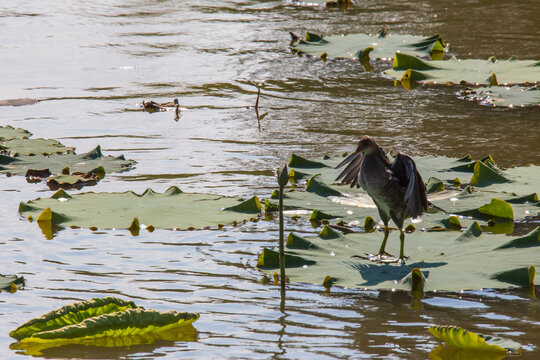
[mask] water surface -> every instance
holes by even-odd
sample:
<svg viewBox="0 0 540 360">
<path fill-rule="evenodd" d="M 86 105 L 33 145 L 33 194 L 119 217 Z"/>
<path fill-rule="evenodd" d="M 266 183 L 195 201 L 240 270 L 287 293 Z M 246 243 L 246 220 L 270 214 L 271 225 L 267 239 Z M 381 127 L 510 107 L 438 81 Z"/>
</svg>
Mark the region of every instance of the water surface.
<svg viewBox="0 0 540 360">
<path fill-rule="evenodd" d="M 81 1 L 61 2 L 46 0 L 8 2 L 0 10 L 0 45 L 2 76 L 0 99 L 27 97 L 43 100 L 34 106 L 0 108 L 0 124 L 28 129 L 36 137 L 55 138 L 83 153 L 100 144 L 105 154 L 124 155 L 139 162 L 133 171 L 109 175 L 91 191 L 143 191 L 149 187 L 160 192 L 175 184 L 183 190 L 242 196 L 268 196 L 275 186 L 273 170 L 287 162 L 291 152 L 313 157 L 350 151 L 359 135 L 371 134 L 386 148 L 416 154 L 492 156 L 502 166 L 540 164 L 539 109 L 494 109 L 456 98 L 457 87 L 421 87 L 409 92 L 379 74 L 387 65 L 378 63 L 372 74 L 353 61 L 327 61 L 291 54 L 288 30 L 301 34 L 308 30 L 319 33 L 374 32 L 385 26 L 390 33 L 441 34 L 450 44 L 450 53 L 462 58 L 504 58 L 540 59 L 540 5 L 537 1 L 503 2 L 484 1 L 361 1 L 346 12 L 315 7 L 297 7 L 286 1 Z M 320 285 L 291 284 L 284 313 L 281 309 L 277 287 L 258 284 L 261 277 L 254 264 L 262 247 L 276 244 L 277 223 L 261 222 L 221 231 L 178 232 L 161 230 L 134 237 L 127 231 L 62 230 L 51 240 L 45 240 L 38 227 L 21 219 L 17 213 L 18 202 L 52 194 L 45 186 L 29 184 L 22 177 L 0 177 L 0 214 L 2 262 L 0 273 L 15 273 L 27 277 L 28 288 L 15 294 L 0 293 L 0 357 L 23 358 L 7 347 L 12 341 L 6 333 L 24 321 L 71 302 L 99 296 L 123 296 L 151 309 L 201 312 L 192 341 L 151 345 L 85 354 L 89 350 L 75 347 L 50 352 L 49 357 L 153 358 L 205 357 L 256 358 L 424 358 L 439 344 L 426 330 L 430 324 L 456 324 L 472 330 L 511 338 L 524 344 L 524 359 L 540 356 L 540 315 L 537 302 L 521 291 L 428 294 L 425 302 L 414 301 L 407 293 L 335 289 L 328 295 Z M 172 112 L 150 114 L 137 110 L 141 100 L 170 101 L 177 97 L 185 109 L 177 122 Z M 268 112 L 259 129 L 253 108 L 257 90 L 249 81 L 265 81 L 260 112 Z M 290 222 L 285 228 L 307 234 L 317 231 L 304 222 Z"/>
</svg>

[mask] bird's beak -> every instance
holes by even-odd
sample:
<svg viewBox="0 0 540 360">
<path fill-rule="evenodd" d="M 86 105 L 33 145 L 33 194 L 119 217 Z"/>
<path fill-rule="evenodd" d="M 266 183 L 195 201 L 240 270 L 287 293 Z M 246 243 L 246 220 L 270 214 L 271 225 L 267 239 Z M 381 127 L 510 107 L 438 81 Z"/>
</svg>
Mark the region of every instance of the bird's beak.
<svg viewBox="0 0 540 360">
<path fill-rule="evenodd" d="M 361 151 L 356 150 L 351 154 L 339 164 L 335 167 L 338 168 L 339 168 L 348 163 L 349 163 L 354 160 L 359 156 L 360 152 Z"/>
</svg>

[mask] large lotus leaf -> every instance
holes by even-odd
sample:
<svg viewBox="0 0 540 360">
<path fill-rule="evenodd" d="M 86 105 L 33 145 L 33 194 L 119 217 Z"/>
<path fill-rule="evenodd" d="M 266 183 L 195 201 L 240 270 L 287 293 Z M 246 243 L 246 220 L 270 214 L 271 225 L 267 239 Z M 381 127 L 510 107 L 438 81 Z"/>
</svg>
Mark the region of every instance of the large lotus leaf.
<svg viewBox="0 0 540 360">
<path fill-rule="evenodd" d="M 106 173 L 118 172 L 128 170 L 136 163 L 132 160 L 127 160 L 122 156 L 115 157 L 111 156 L 104 156 L 99 145 L 96 148 L 84 154 L 78 155 L 74 153 L 66 154 L 52 154 L 48 156 L 41 155 L 29 156 L 0 156 L 0 172 L 7 172 L 19 175 L 25 175 L 29 169 L 49 169 L 50 173 L 56 174 L 61 173 L 64 168 L 69 167 L 71 171 L 86 173 L 101 166 L 105 169 Z"/>
<path fill-rule="evenodd" d="M 515 107 L 538 106 L 540 105 L 540 86 L 538 85 L 528 87 L 518 86 L 517 85 L 511 87 L 497 86 L 473 88 L 468 88 L 460 91 L 460 97 L 469 100 L 479 101 L 483 105 L 506 107 Z"/>
<path fill-rule="evenodd" d="M 138 229 L 138 224 L 145 224 L 154 228 L 171 229 L 197 229 L 235 223 L 241 221 L 251 219 L 259 214 L 261 207 L 259 200 L 255 197 L 245 201 L 235 198 L 209 194 L 183 193 L 178 187 L 172 187 L 163 193 L 156 193 L 150 189 L 140 195 L 131 191 L 120 193 L 95 193 L 91 192 L 71 195 L 61 189 L 49 198 L 43 198 L 21 203 L 19 209 L 22 216 L 44 221 L 48 221 L 58 225 L 70 226 L 106 228 L 129 228 L 131 224 Z"/>
<path fill-rule="evenodd" d="M 509 352 L 514 353 L 519 353 L 521 350 L 521 345 L 514 341 L 498 337 L 494 337 L 489 335 L 478 334 L 456 326 L 431 326 L 429 329 L 430 333 L 453 347 L 469 350 L 503 353 Z"/>
<path fill-rule="evenodd" d="M 28 131 L 24 129 L 16 128 L 14 128 L 8 125 L 9 126 L 0 126 L 0 141 L 10 140 L 11 139 L 19 139 L 28 138 L 33 134 Z"/>
<path fill-rule="evenodd" d="M 323 36 L 307 33 L 305 40 L 300 40 L 291 47 L 298 52 L 310 55 L 335 58 L 348 58 L 357 59 L 362 61 L 369 60 L 369 57 L 377 59 L 392 59 L 397 51 L 406 51 L 419 56 L 428 56 L 434 53 L 442 53 L 445 47 L 445 43 L 439 35 L 427 37 L 412 35 L 387 34 L 383 29 L 378 33 L 373 35 L 369 34 L 354 34 Z"/>
<path fill-rule="evenodd" d="M 43 331 L 50 331 L 58 329 L 65 326 L 77 324 L 89 318 L 101 315 L 138 307 L 131 301 L 127 301 L 113 297 L 106 297 L 104 298 L 97 298 L 68 305 L 62 307 L 57 310 L 52 311 L 40 317 L 31 320 L 23 324 L 16 329 L 10 332 L 10 336 L 18 340 L 26 338 Z"/>
<path fill-rule="evenodd" d="M 514 58 L 507 60 L 498 60 L 493 57 L 487 60 L 469 59 L 461 60 L 454 57 L 448 60 L 440 61 L 431 61 L 422 59 L 412 54 L 396 53 L 393 65 L 393 69 L 384 71 L 385 74 L 397 80 L 406 81 L 413 81 L 431 83 L 460 84 L 460 83 L 493 85 L 502 84 L 522 84 L 540 82 L 540 61 L 534 60 L 518 60 Z"/>
<path fill-rule="evenodd" d="M 56 140 L 50 139 L 23 139 L 15 138 L 8 140 L 0 140 L 0 149 L 8 153 L 12 156 L 23 155 L 29 155 L 31 156 L 39 154 L 45 155 L 56 154 L 63 154 L 67 152 L 71 152 L 75 149 L 67 147 Z"/>
<path fill-rule="evenodd" d="M 531 241 L 531 237 L 537 237 L 538 230 L 519 238 L 502 235 L 493 235 L 482 232 L 479 226 L 476 222 L 466 232 L 446 231 L 433 232 L 417 231 L 405 236 L 405 254 L 410 256 L 405 265 L 394 263 L 383 263 L 370 260 L 370 254 L 377 254 L 384 235 L 381 231 L 367 233 L 355 233 L 343 234 L 327 227 L 317 236 L 303 238 L 295 234 L 290 236 L 287 242 L 286 255 L 294 256 L 295 264 L 305 264 L 301 267 L 287 267 L 287 275 L 292 281 L 321 284 L 327 275 L 334 277 L 336 285 L 352 288 L 385 289 L 396 289 L 411 290 L 410 273 L 415 268 L 420 268 L 424 278 L 424 291 L 439 290 L 457 291 L 467 289 L 496 288 L 507 288 L 513 286 L 528 286 L 531 281 L 528 270 L 531 265 L 538 266 L 540 262 L 540 241 Z M 391 231 L 386 250 L 390 253 L 399 253 L 399 232 Z M 274 262 L 273 267 L 265 266 L 262 271 L 271 274 L 278 267 Z M 515 247 L 510 244 L 526 243 L 527 247 Z"/>
<path fill-rule="evenodd" d="M 480 221 L 487 231 L 505 233 L 512 232 L 512 220 L 534 215 L 539 212 L 537 191 L 540 187 L 540 168 L 535 166 L 512 168 L 503 171 L 497 168 L 490 156 L 480 161 L 474 161 L 468 156 L 461 159 L 442 157 L 413 157 L 424 180 L 431 179 L 432 184 L 436 184 L 428 196 L 431 201 L 451 214 L 456 214 L 460 216 L 461 225 L 466 227 L 472 224 L 473 218 Z M 300 184 L 284 194 L 285 214 L 289 216 L 296 215 L 314 220 L 341 218 L 348 223 L 361 224 L 367 216 L 378 217 L 377 210 L 370 197 L 361 189 L 336 184 L 334 180 L 341 170 L 334 167 L 344 158 L 328 158 L 316 161 L 292 155 L 289 166 L 293 169 L 290 174 L 291 180 L 299 182 L 308 180 L 304 191 Z M 449 215 L 442 212 L 430 212 L 422 216 L 422 221 L 418 226 L 429 228 L 436 226 L 455 227 L 450 225 Z M 510 225 L 503 228 L 499 225 L 487 227 L 489 220 L 499 222 L 504 219 L 510 220 Z M 268 211 L 275 211 L 276 200 L 271 198 L 268 203 Z M 467 181 L 475 184 L 475 188 L 466 186 Z M 456 186 L 456 178 L 460 179 L 461 185 Z"/>
<path fill-rule="evenodd" d="M 55 330 L 42 331 L 32 334 L 32 336 L 21 339 L 22 343 L 58 342 L 63 343 L 67 342 L 74 343 L 79 339 L 110 337 L 117 337 L 135 335 L 143 335 L 149 333 L 156 333 L 161 331 L 165 331 L 190 324 L 199 318 L 199 314 L 194 313 L 171 311 L 162 312 L 154 310 L 146 310 L 142 308 L 128 308 L 124 310 L 112 313 L 108 313 L 88 318 L 77 324 L 64 326 Z"/>
</svg>

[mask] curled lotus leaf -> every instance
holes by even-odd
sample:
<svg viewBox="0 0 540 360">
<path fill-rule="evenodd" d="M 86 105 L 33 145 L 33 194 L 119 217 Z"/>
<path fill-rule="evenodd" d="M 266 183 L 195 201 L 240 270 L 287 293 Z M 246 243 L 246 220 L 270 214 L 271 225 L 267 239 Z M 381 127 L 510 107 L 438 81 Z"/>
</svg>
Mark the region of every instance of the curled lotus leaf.
<svg viewBox="0 0 540 360">
<path fill-rule="evenodd" d="M 471 101 L 477 101 L 482 105 L 501 107 L 517 107 L 540 106 L 540 85 L 528 86 L 520 86 L 516 85 L 511 87 L 505 86 L 498 86 L 469 88 L 460 90 L 459 97 Z"/>
<path fill-rule="evenodd" d="M 433 61 L 422 59 L 414 54 L 401 52 L 394 56 L 393 69 L 384 71 L 385 74 L 396 80 L 426 83 L 492 85 L 502 84 L 506 85 L 521 84 L 540 82 L 540 61 L 532 60 L 518 60 L 513 57 L 507 60 L 498 60 L 493 57 L 487 60 L 469 59 L 461 60 L 454 57 L 448 60 L 440 61 Z"/>
<path fill-rule="evenodd" d="M 43 221 L 58 225 L 108 229 L 117 228 L 139 230 L 144 225 L 162 229 L 200 229 L 206 227 L 217 227 L 222 224 L 231 224 L 257 217 L 261 210 L 261 205 L 256 196 L 244 201 L 237 198 L 208 194 L 185 193 L 176 187 L 171 187 L 163 193 L 156 193 L 150 189 L 141 194 L 137 194 L 131 191 L 120 193 L 97 193 L 89 192 L 75 195 L 71 195 L 63 190 L 59 190 L 49 198 L 40 198 L 20 204 L 19 211 L 23 217 L 38 219 L 38 224 L 41 215 L 50 212 L 50 216 L 46 216 Z M 133 229 L 134 218 L 140 225 Z"/>
<path fill-rule="evenodd" d="M 347 58 L 359 60 L 363 63 L 368 62 L 370 58 L 377 59 L 392 59 L 395 53 L 401 51 L 406 51 L 418 56 L 429 56 L 433 54 L 441 54 L 445 51 L 446 44 L 439 35 L 427 37 L 412 35 L 389 34 L 383 29 L 376 34 L 351 34 L 322 36 L 308 32 L 304 40 L 300 39 L 292 45 L 293 50 L 301 53 L 319 57 L 323 54 L 323 58 Z"/>
<path fill-rule="evenodd" d="M 125 310 L 129 308 L 136 308 L 136 305 L 131 301 L 127 301 L 117 298 L 109 297 L 97 298 L 67 305 L 24 323 L 16 329 L 10 332 L 10 336 L 18 340 L 33 336 L 34 334 L 45 331 L 52 331 L 61 328 L 65 326 L 78 324 L 89 318 L 101 315 Z"/>
<path fill-rule="evenodd" d="M 514 341 L 508 339 L 475 333 L 460 327 L 446 325 L 448 326 L 432 326 L 428 329 L 432 335 L 442 340 L 452 347 L 468 350 L 487 352 L 503 353 L 504 354 L 508 352 L 515 353 L 521 353 L 521 345 Z"/>
<path fill-rule="evenodd" d="M 175 327 L 185 326 L 195 321 L 199 318 L 199 314 L 193 313 L 170 311 L 162 312 L 154 310 L 148 310 L 141 308 L 128 308 L 124 310 L 112 313 L 108 313 L 88 318 L 77 324 L 69 325 L 53 330 L 42 331 L 32 334 L 32 336 L 21 339 L 21 342 L 36 343 L 54 341 L 61 341 L 83 339 L 87 338 L 116 337 L 134 335 L 140 335 L 153 332 L 165 331 Z"/>
</svg>

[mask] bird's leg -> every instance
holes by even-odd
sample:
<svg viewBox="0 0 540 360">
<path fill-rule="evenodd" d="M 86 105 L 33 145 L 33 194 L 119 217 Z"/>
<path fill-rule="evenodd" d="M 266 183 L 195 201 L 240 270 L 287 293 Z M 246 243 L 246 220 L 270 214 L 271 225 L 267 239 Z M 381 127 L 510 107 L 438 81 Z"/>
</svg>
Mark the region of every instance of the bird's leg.
<svg viewBox="0 0 540 360">
<path fill-rule="evenodd" d="M 384 229 L 384 238 L 379 251 L 379 256 L 383 256 L 384 255 L 393 257 L 393 255 L 387 253 L 385 250 L 386 245 L 388 237 L 389 237 L 389 230 L 388 225 L 386 222 Z"/>
<path fill-rule="evenodd" d="M 404 262 L 404 260 L 409 258 L 404 255 L 404 246 L 405 234 L 403 230 L 404 229 L 400 229 L 400 255 L 399 259 L 403 262 Z"/>
</svg>

